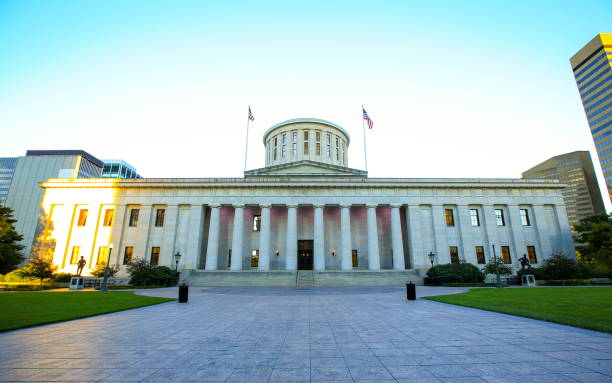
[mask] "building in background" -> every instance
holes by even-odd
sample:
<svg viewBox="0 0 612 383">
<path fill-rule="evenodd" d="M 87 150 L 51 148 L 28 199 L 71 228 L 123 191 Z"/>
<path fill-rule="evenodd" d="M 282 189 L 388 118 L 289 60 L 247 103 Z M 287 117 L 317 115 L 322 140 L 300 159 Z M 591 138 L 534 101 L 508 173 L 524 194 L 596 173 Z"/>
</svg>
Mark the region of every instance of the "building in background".
<svg viewBox="0 0 612 383">
<path fill-rule="evenodd" d="M 126 162 L 122 160 L 114 159 L 103 160 L 102 178 L 110 178 L 131 179 L 135 179 L 142 178 L 137 172 L 135 168 Z"/>
<path fill-rule="evenodd" d="M 552 180 L 556 179 L 567 186 L 561 191 L 565 202 L 569 224 L 573 227 L 576 224 L 583 218 L 594 214 L 605 213 L 605 208 L 590 154 L 588 151 L 576 151 L 553 157 L 537 165 L 522 173 L 523 179 L 545 179 Z"/>
<path fill-rule="evenodd" d="M 572 57 L 570 61 L 596 148 L 601 166 L 604 174 L 609 196 L 612 201 L 612 34 L 605 34 L 601 33 L 594 38 Z"/>
<path fill-rule="evenodd" d="M 18 157 L 5 157 L 0 159 L 0 205 L 5 205 L 9 190 L 16 166 Z"/>
<path fill-rule="evenodd" d="M 24 254 L 29 257 L 32 243 L 36 235 L 40 209 L 43 193 L 40 183 L 44 182 L 51 178 L 101 178 L 103 162 L 86 152 L 79 150 L 28 150 L 25 156 L 17 157 L 5 204 L 14 210 L 14 217 L 17 221 L 15 225 L 16 230 L 25 237 L 22 243 L 25 247 Z"/>
</svg>

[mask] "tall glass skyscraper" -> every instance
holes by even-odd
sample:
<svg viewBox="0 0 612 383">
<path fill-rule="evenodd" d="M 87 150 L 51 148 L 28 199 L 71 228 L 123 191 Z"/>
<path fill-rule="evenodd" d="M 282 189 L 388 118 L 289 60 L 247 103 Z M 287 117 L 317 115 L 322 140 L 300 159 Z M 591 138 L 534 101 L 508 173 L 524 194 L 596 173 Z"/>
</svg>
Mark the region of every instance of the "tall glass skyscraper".
<svg viewBox="0 0 612 383">
<path fill-rule="evenodd" d="M 0 159 L 0 205 L 5 205 L 11 183 L 15 170 L 17 163 L 17 157 L 5 157 Z"/>
<path fill-rule="evenodd" d="M 612 201 L 612 34 L 605 34 L 601 33 L 594 38 L 572 57 L 570 61 L 596 148 L 607 186 L 609 196 Z"/>
</svg>

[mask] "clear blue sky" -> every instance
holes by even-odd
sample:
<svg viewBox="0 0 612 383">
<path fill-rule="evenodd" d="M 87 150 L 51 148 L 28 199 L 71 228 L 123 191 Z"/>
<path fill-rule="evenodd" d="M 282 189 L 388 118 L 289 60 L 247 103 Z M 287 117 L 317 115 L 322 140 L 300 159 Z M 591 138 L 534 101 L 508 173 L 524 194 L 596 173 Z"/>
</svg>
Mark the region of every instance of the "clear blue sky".
<svg viewBox="0 0 612 383">
<path fill-rule="evenodd" d="M 364 104 L 376 124 L 368 139 L 369 170 L 372 177 L 519 177 L 522 171 L 554 155 L 576 150 L 594 150 L 568 59 L 599 32 L 612 32 L 612 1 L 403 1 L 391 2 L 141 1 L 0 1 L 0 156 L 23 155 L 27 149 L 83 149 L 100 158 L 123 158 L 147 177 L 241 176 L 247 104 L 251 104 L 256 120 L 251 130 L 249 168 L 263 166 L 262 133 L 273 124 L 294 117 L 314 117 L 330 120 L 346 128 L 352 136 L 349 166 L 363 169 L 360 105 Z"/>
</svg>

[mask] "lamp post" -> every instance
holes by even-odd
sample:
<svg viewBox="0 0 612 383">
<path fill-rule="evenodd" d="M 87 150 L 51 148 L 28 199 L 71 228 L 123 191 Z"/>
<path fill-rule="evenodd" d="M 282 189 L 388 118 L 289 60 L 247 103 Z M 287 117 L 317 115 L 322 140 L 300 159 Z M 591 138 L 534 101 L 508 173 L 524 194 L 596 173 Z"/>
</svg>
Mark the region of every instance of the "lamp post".
<svg viewBox="0 0 612 383">
<path fill-rule="evenodd" d="M 111 257 L 112 251 L 114 246 L 112 243 L 107 247 L 109 247 L 109 251 L 104 272 L 103 280 L 100 289 L 101 292 L 108 292 L 108 283 L 109 265 Z"/>
<path fill-rule="evenodd" d="M 177 250 L 177 252 L 174 256 L 175 263 L 176 267 L 175 266 L 175 271 L 178 271 L 178 264 L 182 255 Z"/>
<path fill-rule="evenodd" d="M 496 279 L 496 288 L 502 288 L 500 273 L 498 265 L 498 260 L 496 256 L 495 248 L 495 244 L 492 244 L 493 255 L 495 267 Z"/>
<path fill-rule="evenodd" d="M 427 255 L 431 263 L 431 267 L 435 266 L 434 265 L 435 254 L 431 251 L 429 251 L 431 252 Z"/>
</svg>

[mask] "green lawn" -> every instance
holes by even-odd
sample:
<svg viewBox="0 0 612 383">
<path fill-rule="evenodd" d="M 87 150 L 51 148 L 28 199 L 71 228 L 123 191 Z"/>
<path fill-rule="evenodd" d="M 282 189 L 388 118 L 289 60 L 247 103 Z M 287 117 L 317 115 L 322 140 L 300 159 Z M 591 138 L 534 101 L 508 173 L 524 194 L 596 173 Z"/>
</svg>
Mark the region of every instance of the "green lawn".
<svg viewBox="0 0 612 383">
<path fill-rule="evenodd" d="M 428 297 L 424 298 L 436 301 L 526 317 L 579 327 L 612 333 L 612 287 L 549 287 L 547 288 L 517 288 L 495 289 L 474 289 L 468 292 L 459 294 Z"/>
<path fill-rule="evenodd" d="M 131 291 L 95 292 L 20 292 L 0 293 L 0 331 L 15 329 L 37 325 L 68 320 L 152 305 L 173 300 L 169 298 L 161 298 L 136 295 Z"/>
</svg>

